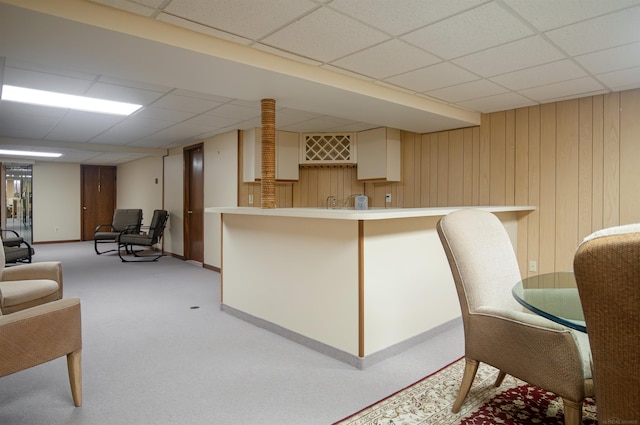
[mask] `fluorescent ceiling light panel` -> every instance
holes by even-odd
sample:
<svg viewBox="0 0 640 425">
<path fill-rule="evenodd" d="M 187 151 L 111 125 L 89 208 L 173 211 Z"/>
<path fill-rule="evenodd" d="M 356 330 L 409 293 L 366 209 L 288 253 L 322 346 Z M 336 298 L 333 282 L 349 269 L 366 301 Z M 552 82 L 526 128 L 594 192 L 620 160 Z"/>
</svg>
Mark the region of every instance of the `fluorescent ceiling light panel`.
<svg viewBox="0 0 640 425">
<path fill-rule="evenodd" d="M 8 155 L 23 156 L 44 157 L 57 158 L 63 155 L 60 153 L 49 153 L 45 152 L 27 151 L 5 150 L 0 149 L 0 155 Z"/>
<path fill-rule="evenodd" d="M 59 93 L 13 86 L 4 84 L 2 92 L 2 100 L 12 101 L 38 105 L 71 109 L 117 115 L 129 115 L 141 108 L 142 105 L 93 98 Z"/>
</svg>

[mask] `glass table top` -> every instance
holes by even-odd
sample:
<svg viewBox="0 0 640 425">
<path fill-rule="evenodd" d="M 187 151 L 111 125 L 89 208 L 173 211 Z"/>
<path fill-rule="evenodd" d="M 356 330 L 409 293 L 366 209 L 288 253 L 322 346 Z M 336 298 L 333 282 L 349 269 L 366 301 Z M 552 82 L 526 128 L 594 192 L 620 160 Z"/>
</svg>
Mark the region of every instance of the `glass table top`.
<svg viewBox="0 0 640 425">
<path fill-rule="evenodd" d="M 557 323 L 582 332 L 587 332 L 578 291 L 573 272 L 557 272 L 527 277 L 513 286 L 512 292 L 515 299 L 526 308 Z"/>
</svg>

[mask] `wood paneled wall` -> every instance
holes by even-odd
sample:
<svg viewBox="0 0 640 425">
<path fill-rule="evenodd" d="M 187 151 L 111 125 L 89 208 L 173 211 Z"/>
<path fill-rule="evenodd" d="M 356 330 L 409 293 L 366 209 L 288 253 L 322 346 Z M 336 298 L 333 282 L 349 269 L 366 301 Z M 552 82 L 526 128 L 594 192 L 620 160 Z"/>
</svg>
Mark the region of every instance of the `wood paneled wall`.
<svg viewBox="0 0 640 425">
<path fill-rule="evenodd" d="M 402 132 L 402 181 L 397 183 L 362 183 L 357 181 L 355 168 L 326 167 L 322 168 L 301 168 L 299 182 L 278 184 L 278 206 L 309 207 L 324 207 L 327 196 L 335 195 L 340 203 L 351 194 L 364 193 L 370 197 L 370 206 L 385 207 L 385 194 L 392 194 L 392 201 L 387 207 L 425 207 L 477 205 L 532 205 L 538 209 L 522 217 L 517 250 L 521 271 L 528 275 L 528 261 L 537 261 L 538 273 L 572 269 L 572 262 L 576 247 L 585 235 L 601 228 L 640 221 L 640 91 L 631 90 L 493 113 L 482 115 L 481 126 L 427 134 Z M 247 206 L 248 193 L 254 193 L 254 206 L 259 206 L 260 184 L 240 184 L 240 205 Z"/>
</svg>

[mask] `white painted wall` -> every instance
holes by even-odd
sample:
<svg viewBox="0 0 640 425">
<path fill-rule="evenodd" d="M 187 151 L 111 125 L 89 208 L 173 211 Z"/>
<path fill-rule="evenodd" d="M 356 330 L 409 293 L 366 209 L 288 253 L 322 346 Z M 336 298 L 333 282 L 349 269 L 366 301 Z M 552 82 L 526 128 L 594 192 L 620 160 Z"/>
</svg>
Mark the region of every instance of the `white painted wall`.
<svg viewBox="0 0 640 425">
<path fill-rule="evenodd" d="M 45 162 L 36 162 L 33 166 L 33 242 L 40 242 L 67 241 L 79 240 L 81 236 L 81 207 L 80 203 L 81 183 L 80 165 L 76 164 Z"/>
<path fill-rule="evenodd" d="M 215 136 L 204 141 L 204 207 L 238 206 L 238 131 L 233 131 L 225 134 Z M 208 213 L 204 215 L 204 256 L 205 264 L 216 267 L 221 267 L 221 251 L 220 214 Z"/>
<path fill-rule="evenodd" d="M 153 156 L 119 165 L 117 169 L 117 198 L 116 202 L 117 208 L 139 208 L 143 209 L 143 226 L 149 226 L 155 209 L 163 209 L 162 200 L 163 172 L 163 159 L 159 156 Z"/>
</svg>

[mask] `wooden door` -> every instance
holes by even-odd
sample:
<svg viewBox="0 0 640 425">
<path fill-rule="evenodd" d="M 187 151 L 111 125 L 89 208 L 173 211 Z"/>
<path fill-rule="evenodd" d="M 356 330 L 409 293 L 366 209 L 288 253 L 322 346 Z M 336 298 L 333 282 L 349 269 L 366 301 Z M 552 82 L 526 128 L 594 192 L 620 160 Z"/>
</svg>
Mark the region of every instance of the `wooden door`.
<svg viewBox="0 0 640 425">
<path fill-rule="evenodd" d="M 184 186 L 184 227 L 184 237 L 185 259 L 204 263 L 204 171 L 203 144 L 190 147 L 184 149 L 185 171 Z"/>
<path fill-rule="evenodd" d="M 82 232 L 81 236 L 82 240 L 93 240 L 95 229 L 97 225 L 111 223 L 116 205 L 116 167 L 108 166 L 95 166 L 81 165 L 81 197 L 82 209 L 81 213 L 82 227 Z"/>
</svg>

